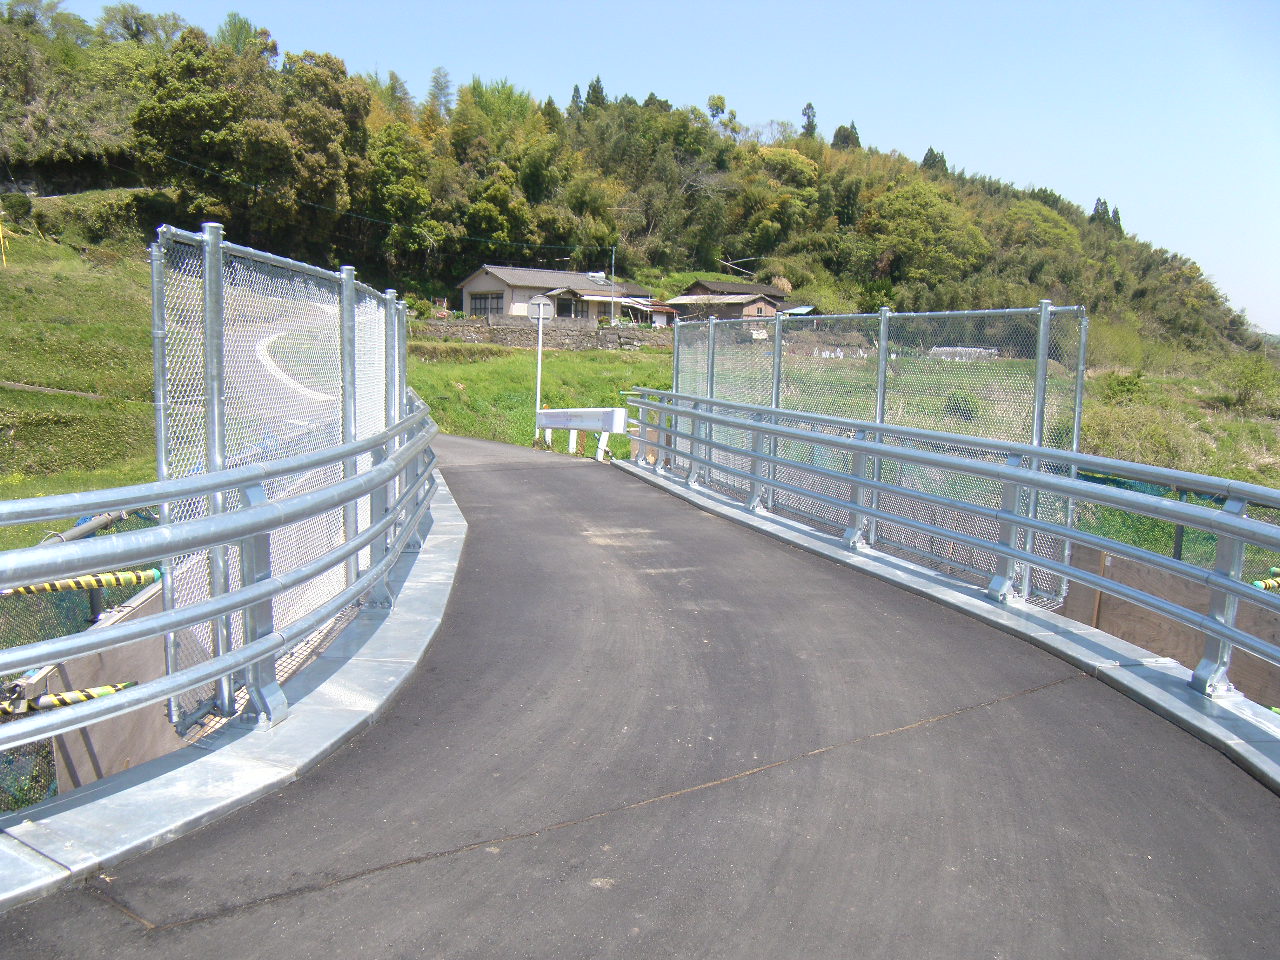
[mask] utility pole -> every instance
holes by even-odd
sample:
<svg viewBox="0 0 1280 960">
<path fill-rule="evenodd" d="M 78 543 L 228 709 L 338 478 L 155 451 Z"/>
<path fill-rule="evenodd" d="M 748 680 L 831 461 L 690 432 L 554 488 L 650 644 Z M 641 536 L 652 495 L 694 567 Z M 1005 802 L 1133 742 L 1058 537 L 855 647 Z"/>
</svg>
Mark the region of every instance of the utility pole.
<svg viewBox="0 0 1280 960">
<path fill-rule="evenodd" d="M 611 250 L 610 283 L 611 283 L 610 316 L 610 326 L 616 326 L 616 294 L 615 265 L 616 245 L 612 245 Z"/>
</svg>

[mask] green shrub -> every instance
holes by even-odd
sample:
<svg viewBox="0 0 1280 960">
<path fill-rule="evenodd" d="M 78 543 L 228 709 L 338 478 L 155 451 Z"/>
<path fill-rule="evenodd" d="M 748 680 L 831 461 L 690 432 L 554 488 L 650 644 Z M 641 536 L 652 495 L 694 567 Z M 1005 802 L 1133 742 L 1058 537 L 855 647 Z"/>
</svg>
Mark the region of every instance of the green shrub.
<svg viewBox="0 0 1280 960">
<path fill-rule="evenodd" d="M 1143 372 L 1139 370 L 1126 374 L 1111 372 L 1107 373 L 1097 379 L 1095 389 L 1098 399 L 1108 404 L 1128 404 L 1141 399 L 1144 394 Z"/>
<path fill-rule="evenodd" d="M 954 391 L 948 394 L 943 406 L 944 413 L 949 416 L 967 422 L 974 421 L 980 414 L 980 401 L 972 394 L 966 391 Z"/>
<path fill-rule="evenodd" d="M 32 201 L 26 194 L 17 192 L 0 195 L 0 206 L 3 210 L 6 217 L 12 221 L 22 221 L 30 216 L 32 208 Z"/>
</svg>

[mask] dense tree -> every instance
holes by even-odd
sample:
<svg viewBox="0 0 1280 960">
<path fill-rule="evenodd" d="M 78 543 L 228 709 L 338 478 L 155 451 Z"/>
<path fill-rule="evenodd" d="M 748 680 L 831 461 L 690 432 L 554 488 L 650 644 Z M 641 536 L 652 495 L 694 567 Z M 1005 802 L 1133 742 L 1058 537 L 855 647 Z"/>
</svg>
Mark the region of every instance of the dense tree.
<svg viewBox="0 0 1280 960">
<path fill-rule="evenodd" d="M 423 107 L 423 124 L 430 129 L 435 129 L 447 122 L 453 108 L 453 95 L 449 73 L 445 68 L 437 66 L 433 69 L 430 89 Z"/>
<path fill-rule="evenodd" d="M 852 122 L 847 126 L 842 125 L 838 127 L 833 135 L 831 145 L 834 149 L 845 150 L 862 148 L 856 125 Z"/>
<path fill-rule="evenodd" d="M 935 173 L 941 173 L 945 174 L 948 170 L 945 154 L 940 151 L 935 151 L 933 147 L 929 146 L 920 164 L 922 169 Z"/>
<path fill-rule="evenodd" d="M 237 55 L 245 55 L 259 38 L 259 29 L 243 16 L 232 10 L 227 16 L 214 35 L 213 41 L 216 45 L 226 47 Z"/>
<path fill-rule="evenodd" d="M 474 80 L 454 93 L 447 71 L 437 67 L 420 106 L 397 74 L 352 78 L 332 55 L 309 53 L 279 57 L 270 35 L 235 14 L 214 40 L 194 29 L 174 37 L 179 18 L 145 13 L 129 2 L 106 7 L 95 29 L 49 0 L 8 0 L 0 7 L 0 171 L 9 179 L 33 178 L 39 185 L 104 186 L 141 170 L 151 184 L 167 188 L 186 222 L 220 218 L 235 239 L 309 259 L 341 258 L 412 291 L 443 293 L 483 261 L 599 268 L 613 249 L 621 272 L 663 273 L 716 268 L 718 258 L 740 260 L 794 285 L 794 298 L 833 313 L 864 309 L 928 310 L 1030 304 L 1043 297 L 1085 304 L 1094 316 L 1121 317 L 1144 337 L 1256 344 L 1256 336 L 1193 262 L 1125 236 L 1117 210 L 1100 197 L 1091 214 L 1045 187 L 1024 190 L 990 177 L 949 170 L 944 155 L 931 146 L 921 162 L 862 146 L 855 124 L 837 127 L 829 146 L 819 139 L 813 104 L 805 104 L 802 128 L 781 120 L 745 131 L 721 94 L 709 95 L 704 108 L 675 106 L 651 92 L 641 103 L 626 93 L 610 101 L 598 76 L 563 110 L 504 81 Z"/>
<path fill-rule="evenodd" d="M 812 102 L 807 102 L 802 110 L 802 115 L 804 119 L 804 123 L 800 133 L 802 137 L 810 139 L 816 138 L 817 134 L 816 116 L 816 112 Z"/>
</svg>

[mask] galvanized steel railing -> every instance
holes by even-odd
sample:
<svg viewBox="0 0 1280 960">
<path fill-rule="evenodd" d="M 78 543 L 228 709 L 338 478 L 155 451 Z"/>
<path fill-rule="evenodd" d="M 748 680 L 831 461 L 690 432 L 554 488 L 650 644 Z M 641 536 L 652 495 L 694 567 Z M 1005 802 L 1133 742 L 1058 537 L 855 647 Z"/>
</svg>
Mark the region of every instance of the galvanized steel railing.
<svg viewBox="0 0 1280 960">
<path fill-rule="evenodd" d="M 273 662 L 358 600 L 387 604 L 386 576 L 400 553 L 417 547 L 430 520 L 433 420 L 406 383 L 406 308 L 391 289 L 381 293 L 356 281 L 353 268 L 331 271 L 225 242 L 220 225 L 208 223 L 200 234 L 162 227 L 151 250 L 158 483 L 0 504 L 0 525 L 41 522 L 123 509 L 159 506 L 160 527 L 68 543 L 48 544 L 0 554 L 0 589 L 143 564 L 161 568 L 165 612 L 0 651 L 0 677 L 153 638 L 163 638 L 164 676 L 98 700 L 0 724 L 0 750 L 58 734 L 157 701 L 168 700 L 170 719 L 182 732 L 210 712 L 270 726 L 288 714 Z"/>
<path fill-rule="evenodd" d="M 68 543 L 53 543 L 0 553 L 0 588 L 158 561 L 230 543 L 239 546 L 241 586 L 196 604 L 137 619 L 0 651 L 0 675 L 89 655 L 233 615 L 242 623 L 244 643 L 211 659 L 105 698 L 0 724 L 0 751 L 73 730 L 220 680 L 243 686 L 250 696 L 245 715 L 266 726 L 284 718 L 288 709 L 271 668 L 274 658 L 332 620 L 344 608 L 379 588 L 401 553 L 420 548 L 435 488 L 431 442 L 438 431 L 426 407 L 414 399 L 415 409 L 402 422 L 366 440 L 344 444 L 325 451 L 170 481 L 82 493 L 0 503 L 0 525 L 43 522 L 70 516 L 149 506 L 180 496 L 198 497 L 236 492 L 241 508 L 179 523 Z M 389 489 L 396 491 L 382 514 L 356 536 L 298 568 L 273 568 L 269 534 Z M 372 562 L 348 586 L 283 629 L 273 627 L 272 598 L 347 562 L 363 550 L 371 550 Z M 371 469 L 322 488 L 271 501 L 263 493 L 267 481 L 301 474 L 373 451 L 381 451 L 381 461 Z"/>
<path fill-rule="evenodd" d="M 1190 685 L 1206 697 L 1228 693 L 1232 650 L 1239 648 L 1280 667 L 1280 645 L 1236 627 L 1236 612 L 1242 602 L 1280 615 L 1280 597 L 1241 580 L 1247 552 L 1257 564 L 1275 563 L 1280 547 L 1280 491 L 1251 484 L 1048 448 L 637 388 L 633 397 L 636 461 L 693 487 L 702 487 L 752 511 L 770 511 L 840 538 L 851 551 L 879 547 L 885 525 L 913 535 L 891 537 L 890 546 L 979 583 L 991 600 L 1034 599 L 1037 575 L 1060 577 L 1123 599 L 1204 633 L 1208 641 Z M 1215 537 L 1217 554 L 1210 570 L 1076 527 L 1073 519 L 1088 505 L 1161 520 Z M 1206 614 L 1070 564 L 1070 546 L 1079 543 L 1153 567 L 1209 588 L 1210 608 Z M 1220 509 L 1076 479 L 1081 470 L 1192 491 L 1221 502 Z M 956 477 L 997 487 L 999 506 L 956 495 L 973 487 Z"/>
</svg>

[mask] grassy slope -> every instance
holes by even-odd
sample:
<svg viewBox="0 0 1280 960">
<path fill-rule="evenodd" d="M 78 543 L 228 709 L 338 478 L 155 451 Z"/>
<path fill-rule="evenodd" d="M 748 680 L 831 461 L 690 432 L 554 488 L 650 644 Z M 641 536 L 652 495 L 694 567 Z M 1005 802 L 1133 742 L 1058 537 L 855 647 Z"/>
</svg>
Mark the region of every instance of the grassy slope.
<svg viewBox="0 0 1280 960">
<path fill-rule="evenodd" d="M 27 227 L 9 235 L 8 265 L 0 271 L 0 380 L 95 394 L 91 397 L 23 392 L 0 387 L 0 497 L 14 498 L 145 481 L 154 478 L 149 285 L 143 230 L 111 218 L 127 206 L 159 200 L 134 191 L 103 191 L 37 202 L 45 233 L 58 235 L 60 243 Z M 1280 375 L 1271 366 L 1263 377 L 1238 356 L 1193 354 L 1100 322 L 1091 336 L 1091 375 L 1085 421 L 1086 450 L 1280 486 L 1280 442 L 1276 428 L 1280 405 Z M 527 444 L 533 437 L 531 398 L 535 359 L 531 351 L 451 343 L 447 351 L 424 343 L 410 366 L 410 379 L 446 431 Z M 543 402 L 552 406 L 618 406 L 621 391 L 635 385 L 669 386 L 672 355 L 658 352 L 547 352 Z M 0 531 L 0 548 L 32 541 L 34 531 Z M 1146 371 L 1135 384 L 1123 381 L 1134 369 Z M 684 285 L 691 277 L 664 278 L 669 285 Z M 1257 387 L 1246 397 L 1239 386 L 1247 380 Z M 625 452 L 625 440 L 614 440 L 615 453 Z"/>
<path fill-rule="evenodd" d="M 0 381 L 95 394 L 91 397 L 22 391 L 0 386 L 0 496 L 10 499 L 151 480 L 155 477 L 154 427 L 151 390 L 150 293 L 148 269 L 140 246 L 127 253 L 112 247 L 88 247 L 82 255 L 75 247 L 43 238 L 34 231 L 12 234 L 8 231 L 7 267 L 0 269 Z M 28 543 L 44 531 L 1 529 L 0 548 Z"/>
<path fill-rule="evenodd" d="M 488 345 L 477 345 L 473 360 L 411 358 L 408 381 L 430 407 L 443 432 L 529 445 L 535 433 L 532 402 L 536 373 L 536 356 L 533 351 L 506 349 L 495 355 Z M 625 404 L 620 392 L 635 386 L 670 388 L 672 355 L 669 351 L 547 351 L 544 356 L 543 404 L 552 407 L 616 407 Z M 614 437 L 610 448 L 617 457 L 627 455 L 627 439 Z M 555 436 L 555 447 L 564 451 L 568 434 L 560 430 Z M 459 344 L 450 344 L 445 356 L 456 357 Z"/>
</svg>

